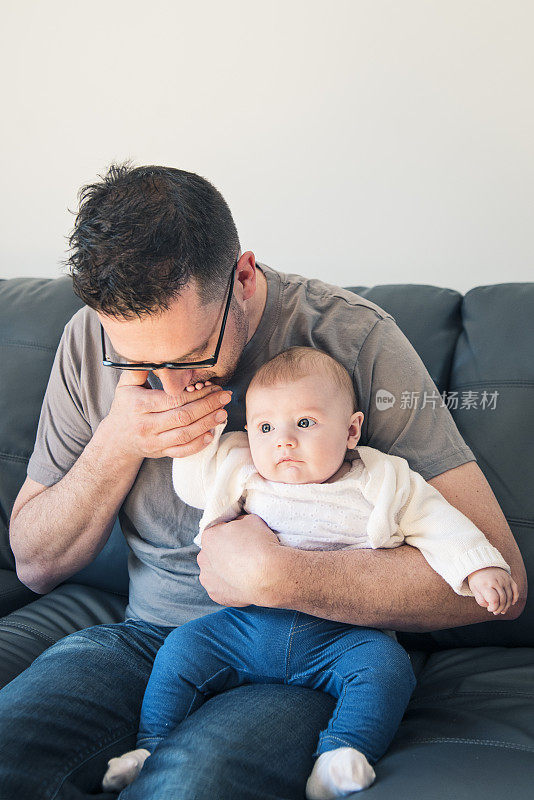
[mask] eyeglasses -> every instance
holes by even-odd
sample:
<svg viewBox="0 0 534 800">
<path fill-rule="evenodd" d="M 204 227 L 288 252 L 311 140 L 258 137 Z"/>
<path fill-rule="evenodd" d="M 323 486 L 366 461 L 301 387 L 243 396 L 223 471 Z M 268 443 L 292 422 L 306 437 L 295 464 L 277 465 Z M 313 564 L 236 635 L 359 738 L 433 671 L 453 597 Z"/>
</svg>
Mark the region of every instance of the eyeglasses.
<svg viewBox="0 0 534 800">
<path fill-rule="evenodd" d="M 223 338 L 230 306 L 233 290 L 235 272 L 239 257 L 237 257 L 232 270 L 228 295 L 226 301 L 222 323 L 215 351 L 212 357 L 201 361 L 191 362 L 166 362 L 160 363 L 138 362 L 115 362 L 108 359 L 105 352 L 104 330 L 101 324 L 102 362 L 103 366 L 126 370 L 130 370 L 153 371 L 161 369 L 181 369 L 204 368 L 213 367 L 217 362 Z"/>
</svg>

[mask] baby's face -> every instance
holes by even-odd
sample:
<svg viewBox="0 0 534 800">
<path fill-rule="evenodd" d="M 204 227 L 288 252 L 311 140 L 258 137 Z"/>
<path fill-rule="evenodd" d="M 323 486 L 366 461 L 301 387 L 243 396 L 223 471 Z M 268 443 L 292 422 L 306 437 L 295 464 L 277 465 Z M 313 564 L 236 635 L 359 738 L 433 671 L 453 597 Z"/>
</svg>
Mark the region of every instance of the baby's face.
<svg viewBox="0 0 534 800">
<path fill-rule="evenodd" d="M 359 438 L 363 414 L 359 412 L 353 413 L 347 398 L 324 374 L 314 374 L 291 382 L 266 387 L 256 386 L 247 393 L 247 429 L 252 458 L 259 473 L 268 480 L 289 484 L 322 483 L 334 475 L 343 462 L 347 448 L 355 447 Z"/>
</svg>

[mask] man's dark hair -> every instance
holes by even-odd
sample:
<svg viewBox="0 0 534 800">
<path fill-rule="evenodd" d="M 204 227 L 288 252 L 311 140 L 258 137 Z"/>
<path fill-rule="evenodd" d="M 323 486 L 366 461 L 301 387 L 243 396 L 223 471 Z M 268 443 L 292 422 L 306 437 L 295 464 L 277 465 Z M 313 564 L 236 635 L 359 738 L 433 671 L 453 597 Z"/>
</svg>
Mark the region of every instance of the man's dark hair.
<svg viewBox="0 0 534 800">
<path fill-rule="evenodd" d="M 238 234 L 228 205 L 215 187 L 199 175 L 171 167 L 155 166 L 134 167 L 126 164 L 112 164 L 100 182 L 84 186 L 79 193 L 79 209 L 69 241 L 70 253 L 65 263 L 72 278 L 74 291 L 87 305 L 109 316 L 128 319 L 164 312 L 193 278 L 196 282 L 201 300 L 205 304 L 222 297 L 229 282 L 231 270 L 240 249 Z"/>
</svg>

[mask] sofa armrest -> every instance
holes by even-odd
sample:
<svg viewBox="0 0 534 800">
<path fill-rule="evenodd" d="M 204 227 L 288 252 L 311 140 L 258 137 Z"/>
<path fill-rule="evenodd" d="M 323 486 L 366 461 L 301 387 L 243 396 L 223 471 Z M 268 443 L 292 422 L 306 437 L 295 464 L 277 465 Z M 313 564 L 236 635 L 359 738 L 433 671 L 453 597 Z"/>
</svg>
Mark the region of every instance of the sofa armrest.
<svg viewBox="0 0 534 800">
<path fill-rule="evenodd" d="M 20 581 L 14 571 L 6 569 L 0 569 L 0 617 L 4 617 L 11 612 L 24 606 L 31 602 L 40 596 L 29 589 Z"/>
</svg>

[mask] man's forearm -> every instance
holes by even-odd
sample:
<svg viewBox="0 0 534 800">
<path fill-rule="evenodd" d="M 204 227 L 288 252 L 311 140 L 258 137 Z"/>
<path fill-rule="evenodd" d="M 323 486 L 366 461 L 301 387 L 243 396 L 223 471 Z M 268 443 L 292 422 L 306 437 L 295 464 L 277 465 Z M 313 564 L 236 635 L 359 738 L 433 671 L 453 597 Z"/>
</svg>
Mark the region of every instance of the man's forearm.
<svg viewBox="0 0 534 800">
<path fill-rule="evenodd" d="M 44 593 L 92 561 L 107 541 L 116 515 L 138 472 L 142 459 L 118 460 L 109 431 L 102 423 L 74 466 L 58 483 L 46 489 L 26 503 L 11 520 L 10 537 L 19 576 L 34 591 Z"/>
<path fill-rule="evenodd" d="M 268 605 L 290 608 L 326 618 L 360 625 L 418 632 L 434 630 L 494 620 L 494 616 L 477 604 L 474 598 L 459 596 L 450 587 L 428 564 L 419 550 L 406 545 L 397 548 L 369 550 L 304 551 L 283 547 L 273 548 L 273 584 L 267 588 Z M 498 619 L 504 620 L 517 618 L 524 608 L 527 592 L 526 574 L 519 550 L 495 497 L 476 462 L 469 462 L 444 473 L 429 481 L 450 503 L 467 516 L 484 533 L 491 544 L 499 550 L 511 568 L 512 575 L 519 588 L 519 601 Z"/>
<path fill-rule="evenodd" d="M 397 548 L 372 550 L 368 549 L 325 551 L 307 551 L 284 547 L 277 548 L 276 585 L 270 587 L 269 603 L 276 607 L 289 608 L 320 617 L 362 626 L 419 632 L 429 631 L 495 619 L 472 598 L 457 596 L 446 582 L 429 566 L 419 550 L 405 544 Z"/>
</svg>

